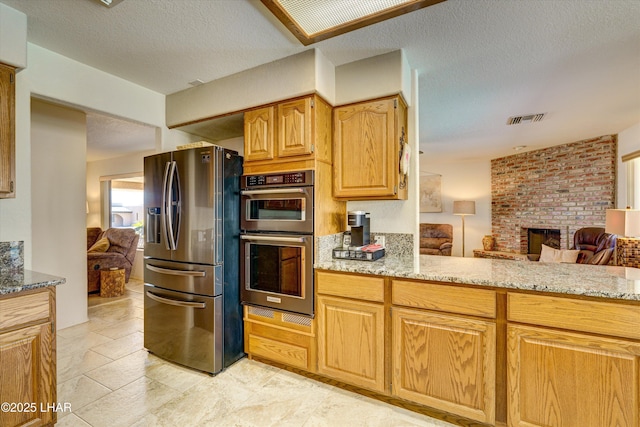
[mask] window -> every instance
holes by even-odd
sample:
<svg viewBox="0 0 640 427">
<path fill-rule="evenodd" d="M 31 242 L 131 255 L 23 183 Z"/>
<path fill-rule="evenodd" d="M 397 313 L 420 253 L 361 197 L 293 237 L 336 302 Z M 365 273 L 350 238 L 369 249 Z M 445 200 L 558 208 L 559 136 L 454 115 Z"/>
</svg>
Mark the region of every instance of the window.
<svg viewBox="0 0 640 427">
<path fill-rule="evenodd" d="M 640 209 L 640 152 L 635 152 L 622 157 L 622 160 L 626 166 L 627 184 L 626 182 L 627 193 L 626 195 L 627 201 L 626 205 L 633 209 Z"/>
<path fill-rule="evenodd" d="M 101 179 L 103 228 L 133 228 L 140 237 L 138 244 L 139 249 L 144 247 L 144 203 L 143 178 L 142 174 L 133 174 L 114 177 L 102 177 Z"/>
</svg>

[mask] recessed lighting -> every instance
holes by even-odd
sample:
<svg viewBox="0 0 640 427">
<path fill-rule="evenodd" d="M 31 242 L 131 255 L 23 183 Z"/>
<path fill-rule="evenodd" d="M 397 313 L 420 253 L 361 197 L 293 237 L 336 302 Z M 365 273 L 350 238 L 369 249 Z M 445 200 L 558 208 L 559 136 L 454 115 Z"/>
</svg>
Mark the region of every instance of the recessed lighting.
<svg viewBox="0 0 640 427">
<path fill-rule="evenodd" d="M 513 148 L 515 151 L 519 151 L 524 149 L 528 146 L 524 145 L 521 145 L 517 146 L 513 147 Z"/>
<path fill-rule="evenodd" d="M 204 81 L 200 79 L 196 79 L 190 82 L 189 81 L 189 85 L 194 86 L 198 86 L 204 84 Z"/>
<path fill-rule="evenodd" d="M 260 0 L 294 35 L 304 46 L 326 39 L 432 5 L 446 0 L 385 0 L 371 1 L 349 0 Z"/>
</svg>

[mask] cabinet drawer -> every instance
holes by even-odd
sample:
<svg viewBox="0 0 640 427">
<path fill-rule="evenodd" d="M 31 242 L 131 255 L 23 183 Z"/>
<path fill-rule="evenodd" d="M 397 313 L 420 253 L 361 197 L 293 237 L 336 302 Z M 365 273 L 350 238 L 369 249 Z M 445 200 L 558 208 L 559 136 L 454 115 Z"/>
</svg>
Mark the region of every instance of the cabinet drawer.
<svg viewBox="0 0 640 427">
<path fill-rule="evenodd" d="M 425 282 L 417 282 L 394 280 L 392 284 L 392 304 L 425 309 L 490 318 L 496 318 L 496 292 L 489 290 L 460 287 L 451 285 L 442 285 Z"/>
<path fill-rule="evenodd" d="M 21 325 L 36 322 L 44 322 L 49 320 L 50 314 L 50 293 L 46 288 L 41 291 L 24 295 L 7 296 L 0 300 L 0 330 L 12 328 Z"/>
<path fill-rule="evenodd" d="M 360 275 L 354 275 L 323 272 L 317 272 L 316 288 L 318 293 L 362 300 L 378 302 L 384 302 L 384 278 Z"/>
<path fill-rule="evenodd" d="M 640 306 L 605 302 L 581 300 L 561 297 L 524 294 L 508 293 L 508 320 L 511 321 L 558 328 L 636 339 L 640 339 Z"/>
</svg>

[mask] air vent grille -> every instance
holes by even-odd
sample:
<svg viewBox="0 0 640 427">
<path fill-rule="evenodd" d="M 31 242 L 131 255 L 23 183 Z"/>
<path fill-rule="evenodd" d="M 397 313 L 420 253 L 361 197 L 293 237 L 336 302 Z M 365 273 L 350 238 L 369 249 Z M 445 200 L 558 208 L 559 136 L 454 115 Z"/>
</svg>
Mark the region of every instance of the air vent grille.
<svg viewBox="0 0 640 427">
<path fill-rule="evenodd" d="M 291 323 L 306 326 L 311 326 L 311 318 L 296 315 L 287 313 L 283 313 L 282 318 L 283 322 Z"/>
<path fill-rule="evenodd" d="M 268 318 L 274 318 L 275 313 L 273 310 L 255 307 L 253 306 L 249 306 L 248 309 L 249 314 L 260 316 Z"/>
<path fill-rule="evenodd" d="M 507 125 L 523 124 L 527 123 L 538 122 L 544 118 L 546 113 L 540 113 L 536 114 L 533 114 L 521 116 L 515 116 L 508 118 Z"/>
</svg>

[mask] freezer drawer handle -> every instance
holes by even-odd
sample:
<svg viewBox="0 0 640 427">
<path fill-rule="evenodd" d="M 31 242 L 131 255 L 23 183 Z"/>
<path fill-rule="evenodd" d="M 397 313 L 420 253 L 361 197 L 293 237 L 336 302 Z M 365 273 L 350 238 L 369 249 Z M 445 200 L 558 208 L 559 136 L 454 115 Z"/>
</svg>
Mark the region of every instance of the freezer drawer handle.
<svg viewBox="0 0 640 427">
<path fill-rule="evenodd" d="M 180 270 L 168 269 L 154 266 L 149 264 L 145 267 L 151 271 L 152 271 L 164 274 L 180 276 L 195 277 L 205 277 L 207 272 L 203 271 L 196 271 Z"/>
<path fill-rule="evenodd" d="M 306 189 L 300 188 L 282 188 L 278 189 L 258 190 L 242 190 L 241 193 L 243 195 L 251 195 L 272 194 L 277 194 L 300 193 L 304 193 Z"/>
<path fill-rule="evenodd" d="M 154 294 L 147 290 L 146 295 L 150 298 L 161 303 L 175 306 L 193 308 L 203 309 L 207 306 L 205 302 L 191 302 L 164 298 Z"/>
</svg>

